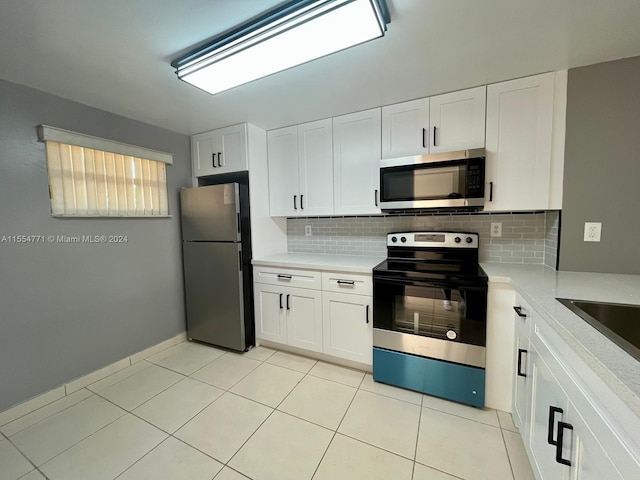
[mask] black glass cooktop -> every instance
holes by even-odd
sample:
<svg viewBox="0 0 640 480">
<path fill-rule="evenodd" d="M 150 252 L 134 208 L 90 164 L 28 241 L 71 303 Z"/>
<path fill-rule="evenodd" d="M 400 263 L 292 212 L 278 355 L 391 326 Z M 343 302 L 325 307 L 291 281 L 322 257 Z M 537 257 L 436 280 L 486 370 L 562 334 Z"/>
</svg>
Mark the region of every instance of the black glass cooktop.
<svg viewBox="0 0 640 480">
<path fill-rule="evenodd" d="M 487 275 L 478 264 L 468 263 L 470 264 L 440 263 L 406 261 L 395 259 L 387 259 L 373 269 L 373 277 L 401 278 L 409 280 L 421 280 L 425 281 L 432 280 L 462 284 L 487 284 Z"/>
<path fill-rule="evenodd" d="M 640 305 L 630 305 L 557 298 L 557 300 L 598 330 L 636 359 L 640 360 Z"/>
</svg>

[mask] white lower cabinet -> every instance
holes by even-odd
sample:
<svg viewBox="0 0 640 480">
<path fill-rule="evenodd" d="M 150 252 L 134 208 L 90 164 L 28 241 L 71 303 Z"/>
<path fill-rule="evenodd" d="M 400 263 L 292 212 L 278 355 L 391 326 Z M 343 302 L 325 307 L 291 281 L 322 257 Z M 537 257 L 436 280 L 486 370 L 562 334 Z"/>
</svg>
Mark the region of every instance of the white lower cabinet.
<svg viewBox="0 0 640 480">
<path fill-rule="evenodd" d="M 256 334 L 258 338 L 318 352 L 322 352 L 322 313 L 321 292 L 316 290 L 255 283 L 254 291 Z"/>
<path fill-rule="evenodd" d="M 329 292 L 323 292 L 323 327 L 324 353 L 367 364 L 372 364 L 372 350 L 373 346 L 372 339 L 373 330 L 372 315 L 372 296 L 367 296 Z"/>
<path fill-rule="evenodd" d="M 258 339 L 292 347 L 370 366 L 372 362 L 372 335 L 373 331 L 372 292 L 372 274 L 353 273 L 256 266 L 254 270 L 254 292 L 256 335 Z"/>
<path fill-rule="evenodd" d="M 513 419 L 520 430 L 527 453 L 537 480 L 628 480 L 640 478 L 640 452 L 634 452 L 619 433 L 620 424 L 616 420 L 617 412 L 611 410 L 590 393 L 589 381 L 575 374 L 571 365 L 559 352 L 562 341 L 548 324 L 518 294 L 515 307 L 519 307 L 519 314 L 515 314 L 515 372 L 513 396 Z"/>
</svg>

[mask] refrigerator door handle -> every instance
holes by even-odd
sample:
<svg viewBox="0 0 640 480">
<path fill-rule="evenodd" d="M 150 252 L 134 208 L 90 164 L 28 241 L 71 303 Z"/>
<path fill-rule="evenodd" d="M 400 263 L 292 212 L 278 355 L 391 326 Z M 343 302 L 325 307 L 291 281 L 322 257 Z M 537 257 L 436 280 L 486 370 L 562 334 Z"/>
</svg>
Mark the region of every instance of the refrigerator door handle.
<svg viewBox="0 0 640 480">
<path fill-rule="evenodd" d="M 239 271 L 242 271 L 242 252 L 241 250 L 237 253 L 239 253 Z"/>
</svg>

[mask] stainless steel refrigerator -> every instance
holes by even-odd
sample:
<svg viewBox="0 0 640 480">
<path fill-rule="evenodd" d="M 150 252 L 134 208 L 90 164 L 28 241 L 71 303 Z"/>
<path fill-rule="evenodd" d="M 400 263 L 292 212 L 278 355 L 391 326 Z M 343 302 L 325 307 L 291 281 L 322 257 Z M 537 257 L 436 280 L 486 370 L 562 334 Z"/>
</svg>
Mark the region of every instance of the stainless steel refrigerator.
<svg viewBox="0 0 640 480">
<path fill-rule="evenodd" d="M 253 306 L 248 186 L 238 182 L 182 189 L 180 193 L 187 328 L 187 335 L 189 339 L 240 351 L 248 350 L 255 342 L 255 331 L 253 313 Z"/>
</svg>

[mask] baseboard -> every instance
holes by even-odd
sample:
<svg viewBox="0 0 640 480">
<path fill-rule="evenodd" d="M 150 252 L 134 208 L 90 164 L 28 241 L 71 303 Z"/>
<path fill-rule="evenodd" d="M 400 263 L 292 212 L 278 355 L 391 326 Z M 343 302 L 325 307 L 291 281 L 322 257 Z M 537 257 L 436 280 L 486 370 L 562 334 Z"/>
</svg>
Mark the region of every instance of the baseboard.
<svg viewBox="0 0 640 480">
<path fill-rule="evenodd" d="M 116 372 L 141 361 L 148 357 L 168 348 L 187 340 L 186 332 L 182 333 L 151 347 L 124 358 L 105 367 L 73 380 L 69 382 L 14 406 L 0 413 L 0 426 L 5 425 L 19 418 L 43 407 L 51 403 L 75 392 Z"/>
<path fill-rule="evenodd" d="M 327 362 L 346 367 L 371 373 L 372 371 L 372 365 L 353 361 L 322 353 L 299 348 L 262 339 L 256 339 L 257 345 L 275 349 Z"/>
</svg>

